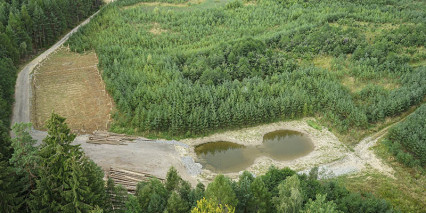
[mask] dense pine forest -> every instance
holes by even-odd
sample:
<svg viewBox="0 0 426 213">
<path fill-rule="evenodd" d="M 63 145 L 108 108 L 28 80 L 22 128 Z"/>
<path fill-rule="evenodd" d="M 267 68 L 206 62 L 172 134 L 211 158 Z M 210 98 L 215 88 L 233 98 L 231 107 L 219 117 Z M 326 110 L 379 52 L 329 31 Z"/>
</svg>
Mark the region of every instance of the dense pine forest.
<svg viewBox="0 0 426 213">
<path fill-rule="evenodd" d="M 406 165 L 410 167 L 416 167 L 425 168 L 426 164 L 426 104 L 424 104 L 420 107 L 404 121 L 396 126 L 390 129 L 388 136 L 388 139 L 383 143 L 388 147 L 390 152 L 396 156 L 397 160 Z"/>
<path fill-rule="evenodd" d="M 426 93 L 426 72 L 424 64 L 426 57 L 424 46 L 426 42 L 426 4 L 422 1 L 275 1 L 270 0 L 221 2 L 211 1 L 185 7 L 131 6 L 136 2 L 123 0 L 109 6 L 92 22 L 69 40 L 69 46 L 77 52 L 94 49 L 98 55 L 106 84 L 117 105 L 114 130 L 127 132 L 164 133 L 163 135 L 196 135 L 218 130 L 315 115 L 343 134 L 367 128 L 390 117 L 396 116 L 423 101 Z"/>
<path fill-rule="evenodd" d="M 256 0 L 207 0 L 194 2 L 185 0 L 160 0 L 164 5 L 142 0 L 117 0 L 102 7 L 101 12 L 87 25 L 78 31 L 67 43 L 73 51 L 80 52 L 94 50 L 99 58 L 99 65 L 108 90 L 117 104 L 112 131 L 170 137 L 189 137 L 216 131 L 313 116 L 338 133 L 354 135 L 416 108 L 410 116 L 390 129 L 383 143 L 387 150 L 401 163 L 424 173 L 425 160 L 426 82 L 426 2 L 419 0 Z M 133 212 L 378 212 L 399 212 L 398 206 L 369 193 L 352 191 L 336 179 L 319 179 L 318 168 L 314 168 L 307 174 L 300 174 L 290 169 L 270 167 L 264 175 L 256 176 L 248 172 L 242 172 L 236 181 L 218 174 L 211 183 L 193 186 L 181 178 L 174 168 L 170 169 L 164 182 L 154 178 L 138 184 L 135 194 L 129 194 L 123 186 L 117 185 L 110 179 L 105 182 L 103 170 L 86 156 L 80 146 L 71 144 L 76 137 L 67 126 L 65 119 L 53 113 L 47 124 L 48 135 L 39 146 L 29 133 L 32 124 L 17 124 L 12 127 L 15 137 L 10 137 L 10 118 L 17 72 L 20 67 L 102 6 L 101 0 L 0 0 L 0 212 Z M 391 194 L 384 197 L 400 198 Z M 417 206 L 409 209 L 421 209 Z"/>
</svg>

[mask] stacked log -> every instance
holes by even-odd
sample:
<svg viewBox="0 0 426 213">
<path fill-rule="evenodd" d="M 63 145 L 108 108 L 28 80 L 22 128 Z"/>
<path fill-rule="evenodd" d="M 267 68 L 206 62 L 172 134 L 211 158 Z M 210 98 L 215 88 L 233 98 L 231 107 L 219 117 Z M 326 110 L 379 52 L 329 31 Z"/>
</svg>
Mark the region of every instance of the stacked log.
<svg viewBox="0 0 426 213">
<path fill-rule="evenodd" d="M 102 144 L 121 145 L 127 145 L 127 143 L 130 143 L 137 139 L 142 140 L 148 140 L 150 139 L 139 138 L 137 137 L 114 133 L 103 131 L 96 131 L 92 134 L 94 135 L 89 136 L 87 143 L 98 144 Z"/>
<path fill-rule="evenodd" d="M 120 184 L 128 190 L 128 192 L 134 194 L 136 191 L 137 184 L 140 182 L 145 182 L 152 178 L 156 178 L 163 182 L 165 180 L 164 179 L 156 177 L 147 173 L 131 171 L 130 170 L 114 168 L 110 168 L 109 172 L 108 173 L 108 177 L 112 179 L 114 181 L 116 185 Z"/>
</svg>

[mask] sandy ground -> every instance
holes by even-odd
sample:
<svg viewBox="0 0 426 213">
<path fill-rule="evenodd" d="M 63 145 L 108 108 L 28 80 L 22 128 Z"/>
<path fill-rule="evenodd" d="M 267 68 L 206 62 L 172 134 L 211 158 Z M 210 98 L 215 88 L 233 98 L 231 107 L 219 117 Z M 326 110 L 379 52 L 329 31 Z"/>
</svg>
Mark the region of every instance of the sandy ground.
<svg viewBox="0 0 426 213">
<path fill-rule="evenodd" d="M 189 181 L 194 187 L 197 183 L 195 177 L 189 175 L 184 165 L 181 161 L 179 153 L 176 150 L 174 145 L 154 143 L 138 142 L 129 143 L 126 145 L 117 145 L 101 144 L 103 145 L 87 143 L 88 135 L 77 136 L 73 144 L 80 144 L 87 156 L 91 158 L 94 162 L 105 170 L 107 170 L 111 167 L 116 168 L 121 168 L 139 172 L 147 173 L 160 178 L 165 178 L 168 170 L 171 166 L 175 167 L 184 180 Z"/>
<path fill-rule="evenodd" d="M 165 178 L 168 171 L 171 166 L 175 167 L 182 178 L 190 182 L 194 187 L 198 182 L 196 176 L 190 175 L 187 169 L 181 159 L 181 155 L 177 152 L 175 147 L 179 147 L 179 145 L 165 144 L 154 141 L 152 142 L 142 142 L 138 141 L 124 145 L 97 144 L 87 143 L 88 137 L 91 135 L 78 135 L 72 144 L 79 144 L 87 156 L 93 160 L 98 166 L 102 167 L 104 171 L 108 171 L 110 167 L 117 169 L 124 169 L 139 172 L 147 173 L 160 178 Z M 47 133 L 43 131 L 33 130 L 31 133 L 32 137 L 38 141 L 38 145 L 46 137 Z"/>
<path fill-rule="evenodd" d="M 372 149 L 382 137 L 386 135 L 387 130 L 392 126 L 396 124 L 395 122 L 393 125 L 389 126 L 382 130 L 370 136 L 363 139 L 354 147 L 352 152 L 348 152 L 344 158 L 337 161 L 319 166 L 319 170 L 323 177 L 334 176 L 338 176 L 346 174 L 359 172 L 363 170 L 373 169 L 390 177 L 395 179 L 394 172 L 393 168 L 386 164 L 382 162 L 382 160 L 377 157 Z M 306 169 L 304 172 L 308 172 Z M 401 122 L 402 120 L 398 122 L 397 123 Z"/>
<path fill-rule="evenodd" d="M 246 169 L 256 175 L 263 175 L 271 165 L 275 165 L 280 168 L 288 167 L 302 173 L 307 172 L 314 167 L 318 166 L 323 178 L 358 172 L 367 169 L 375 169 L 392 177 L 393 171 L 390 167 L 384 164 L 378 159 L 370 148 L 375 145 L 379 138 L 369 137 L 361 141 L 355 148 L 351 149 L 338 140 L 336 136 L 325 128 L 320 131 L 309 126 L 305 121 L 313 118 L 307 118 L 299 121 L 281 122 L 254 127 L 233 131 L 215 134 L 207 137 L 182 140 L 181 142 L 191 145 L 190 148 L 178 147 L 179 151 L 182 156 L 190 156 L 196 159 L 197 157 L 194 151 L 194 146 L 207 142 L 222 141 L 227 141 L 245 145 L 257 145 L 262 143 L 263 139 L 263 135 L 269 132 L 279 130 L 292 130 L 301 132 L 310 137 L 315 147 L 314 150 L 307 155 L 294 160 L 284 161 L 277 161 L 264 156 L 257 158 L 254 163 Z M 198 177 L 200 181 L 207 182 L 213 178 L 216 174 L 210 170 L 203 169 L 203 173 Z M 237 178 L 240 173 L 227 173 L 232 178 Z"/>
</svg>

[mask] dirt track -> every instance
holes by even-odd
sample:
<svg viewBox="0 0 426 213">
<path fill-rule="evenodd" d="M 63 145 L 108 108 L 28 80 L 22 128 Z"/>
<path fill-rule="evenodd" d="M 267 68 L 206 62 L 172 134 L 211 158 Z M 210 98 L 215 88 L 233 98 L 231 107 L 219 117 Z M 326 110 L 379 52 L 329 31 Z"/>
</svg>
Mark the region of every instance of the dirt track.
<svg viewBox="0 0 426 213">
<path fill-rule="evenodd" d="M 13 108 L 12 120 L 11 124 L 13 125 L 14 123 L 23 122 L 27 123 L 30 122 L 30 105 L 31 93 L 32 93 L 30 84 L 31 80 L 31 74 L 35 67 L 45 59 L 52 53 L 56 51 L 59 47 L 65 43 L 71 35 L 77 31 L 81 27 L 88 23 L 99 11 L 98 11 L 84 21 L 79 25 L 73 29 L 61 39 L 50 48 L 41 54 L 23 68 L 18 75 L 15 87 L 15 102 Z"/>
</svg>

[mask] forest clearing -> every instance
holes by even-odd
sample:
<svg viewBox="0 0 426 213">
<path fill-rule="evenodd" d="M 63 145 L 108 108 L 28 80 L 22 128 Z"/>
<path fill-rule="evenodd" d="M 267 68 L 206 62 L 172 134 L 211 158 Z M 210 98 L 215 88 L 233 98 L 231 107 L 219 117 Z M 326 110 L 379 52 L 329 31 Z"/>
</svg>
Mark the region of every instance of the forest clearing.
<svg viewBox="0 0 426 213">
<path fill-rule="evenodd" d="M 97 67 L 98 61 L 95 53 L 91 52 L 83 54 L 73 53 L 62 47 L 37 66 L 33 72 L 32 83 L 32 120 L 34 127 L 40 130 L 45 130 L 45 121 L 49 118 L 51 113 L 54 112 L 67 118 L 67 123 L 73 131 L 81 133 L 91 133 L 96 130 L 108 130 L 111 119 L 111 115 L 114 105 L 112 100 L 107 92 Z"/>
</svg>

